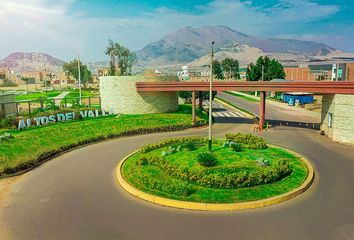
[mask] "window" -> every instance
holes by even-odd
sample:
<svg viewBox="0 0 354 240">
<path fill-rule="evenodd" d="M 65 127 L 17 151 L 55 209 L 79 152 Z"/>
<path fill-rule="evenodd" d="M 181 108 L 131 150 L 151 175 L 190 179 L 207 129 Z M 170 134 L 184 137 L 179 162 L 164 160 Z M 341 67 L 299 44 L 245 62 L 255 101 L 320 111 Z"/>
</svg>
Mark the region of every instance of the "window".
<svg viewBox="0 0 354 240">
<path fill-rule="evenodd" d="M 334 114 L 330 113 L 328 115 L 328 127 L 332 128 L 333 126 L 333 115 Z"/>
</svg>

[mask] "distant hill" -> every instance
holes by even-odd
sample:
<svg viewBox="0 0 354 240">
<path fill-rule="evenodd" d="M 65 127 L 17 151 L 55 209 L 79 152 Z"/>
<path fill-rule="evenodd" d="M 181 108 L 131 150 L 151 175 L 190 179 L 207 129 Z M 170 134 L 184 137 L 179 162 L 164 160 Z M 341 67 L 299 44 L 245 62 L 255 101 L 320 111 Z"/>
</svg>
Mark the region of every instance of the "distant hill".
<svg viewBox="0 0 354 240">
<path fill-rule="evenodd" d="M 29 71 L 34 71 L 47 70 L 53 72 L 57 72 L 61 70 L 65 62 L 61 60 L 44 53 L 40 53 L 36 52 L 32 53 L 27 53 L 18 52 L 11 54 L 5 58 L 0 61 L 0 68 L 5 67 L 16 72 Z"/>
<path fill-rule="evenodd" d="M 297 59 L 304 59 L 316 56 L 325 56 L 336 52 L 336 49 L 324 44 L 307 41 L 303 41 L 290 39 L 269 39 L 251 36 L 234 30 L 226 26 L 206 26 L 201 28 L 185 27 L 162 38 L 160 41 L 148 44 L 141 50 L 136 52 L 139 65 L 144 66 L 152 66 L 171 65 L 175 63 L 186 63 L 195 61 L 208 54 L 208 49 L 210 49 L 211 42 L 215 41 L 216 52 L 221 51 L 227 55 L 225 49 L 230 48 L 230 44 L 243 46 L 243 56 L 247 58 L 247 51 L 250 50 L 254 53 L 259 53 L 262 55 L 271 55 L 274 57 L 279 56 L 283 58 L 287 56 L 293 57 Z M 238 59 L 242 62 L 245 62 L 249 59 Z"/>
</svg>

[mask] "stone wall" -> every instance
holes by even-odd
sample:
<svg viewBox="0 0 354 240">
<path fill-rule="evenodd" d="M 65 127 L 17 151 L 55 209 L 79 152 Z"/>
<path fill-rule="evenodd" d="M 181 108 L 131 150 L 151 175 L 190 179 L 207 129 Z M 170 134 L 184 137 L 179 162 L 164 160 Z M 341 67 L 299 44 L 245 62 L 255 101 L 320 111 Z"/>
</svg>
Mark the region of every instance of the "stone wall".
<svg viewBox="0 0 354 240">
<path fill-rule="evenodd" d="M 354 143 L 354 95 L 350 95 L 330 94 L 328 95 L 324 95 L 322 103 L 322 114 L 321 121 L 322 125 L 321 128 L 326 134 L 335 141 L 339 142 L 350 143 Z M 330 114 L 332 114 L 332 127 L 329 126 L 330 118 Z"/>
<path fill-rule="evenodd" d="M 160 113 L 178 111 L 178 94 L 175 92 L 136 92 L 136 82 L 152 81 L 151 77 L 139 76 L 122 76 L 116 77 L 112 76 L 110 77 L 100 77 L 100 89 L 102 110 L 111 111 L 114 113 L 133 114 Z"/>
</svg>

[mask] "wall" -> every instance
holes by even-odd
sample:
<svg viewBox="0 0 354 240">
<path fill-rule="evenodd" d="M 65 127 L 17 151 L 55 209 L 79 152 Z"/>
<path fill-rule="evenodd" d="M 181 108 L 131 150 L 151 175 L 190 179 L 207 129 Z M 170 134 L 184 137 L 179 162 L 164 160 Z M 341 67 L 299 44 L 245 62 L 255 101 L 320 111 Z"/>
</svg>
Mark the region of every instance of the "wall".
<svg viewBox="0 0 354 240">
<path fill-rule="evenodd" d="M 6 103 L 10 102 L 14 102 L 15 100 L 15 95 L 13 94 L 7 94 L 1 95 L 0 93 L 0 119 L 1 119 L 7 116 L 11 115 L 15 115 L 16 113 L 16 103 L 6 104 Z"/>
<path fill-rule="evenodd" d="M 335 141 L 354 144 L 354 95 L 339 95 L 330 94 L 323 96 L 322 107 L 322 115 L 321 120 L 322 124 L 321 129 L 331 138 Z M 329 116 L 332 112 L 332 127 L 328 127 L 329 121 Z"/>
<path fill-rule="evenodd" d="M 100 77 L 100 89 L 102 109 L 108 111 L 112 110 L 114 113 L 133 114 L 157 113 L 172 112 L 178 110 L 178 94 L 175 92 L 142 92 L 138 93 L 136 90 L 136 82 L 152 81 L 152 77 L 136 76 L 130 76 L 108 77 Z"/>
<path fill-rule="evenodd" d="M 347 76 L 347 80 L 350 81 L 354 81 L 354 63 L 350 63 L 348 64 L 347 65 L 347 74 L 346 72 Z"/>
</svg>

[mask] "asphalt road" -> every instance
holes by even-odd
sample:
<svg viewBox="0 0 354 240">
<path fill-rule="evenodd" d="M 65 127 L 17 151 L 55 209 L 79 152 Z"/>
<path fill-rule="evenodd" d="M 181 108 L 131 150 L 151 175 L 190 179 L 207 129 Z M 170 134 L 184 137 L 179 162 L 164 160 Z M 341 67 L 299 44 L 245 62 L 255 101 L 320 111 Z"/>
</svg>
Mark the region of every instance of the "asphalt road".
<svg viewBox="0 0 354 240">
<path fill-rule="evenodd" d="M 123 191 L 117 184 L 115 177 L 115 169 L 119 161 L 125 156 L 143 145 L 159 141 L 166 138 L 178 136 L 207 135 L 207 129 L 188 130 L 183 132 L 156 134 L 123 138 L 88 146 L 63 155 L 44 164 L 38 168 L 26 174 L 11 187 L 7 206 L 0 212 L 5 221 L 0 226 L 3 232 L 8 232 L 8 237 L 16 239 L 218 239 L 354 239 L 354 147 L 336 143 L 312 130 L 280 127 L 262 134 L 270 143 L 289 148 L 308 157 L 316 169 L 316 178 L 312 187 L 302 195 L 290 201 L 261 209 L 243 211 L 211 213 L 175 209 L 159 206 L 134 198 Z M 238 130 L 249 131 L 252 125 L 230 124 L 215 124 L 214 129 L 215 136 L 222 136 L 226 133 Z"/>
<path fill-rule="evenodd" d="M 280 103 L 268 100 L 266 102 L 266 120 L 286 121 L 293 122 L 316 123 L 320 123 L 320 114 L 318 113 L 311 112 L 301 109 L 294 107 L 290 107 L 285 104 Z M 227 93 L 219 92 L 217 96 L 220 98 L 224 99 L 233 104 L 247 110 L 252 113 L 258 115 L 259 113 L 259 102 L 252 102 L 239 97 L 236 97 Z"/>
</svg>

